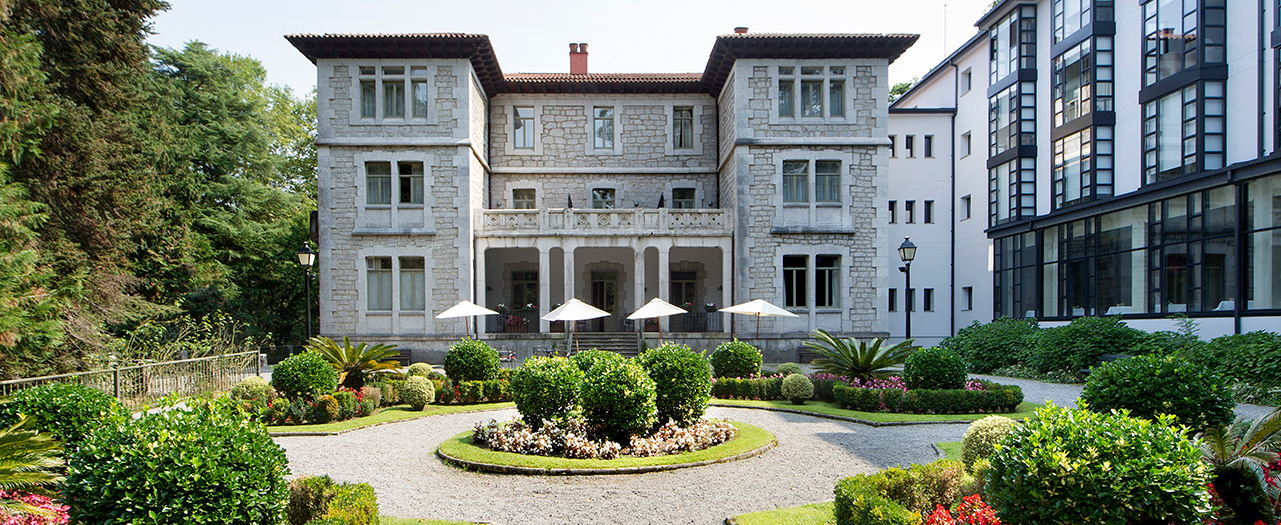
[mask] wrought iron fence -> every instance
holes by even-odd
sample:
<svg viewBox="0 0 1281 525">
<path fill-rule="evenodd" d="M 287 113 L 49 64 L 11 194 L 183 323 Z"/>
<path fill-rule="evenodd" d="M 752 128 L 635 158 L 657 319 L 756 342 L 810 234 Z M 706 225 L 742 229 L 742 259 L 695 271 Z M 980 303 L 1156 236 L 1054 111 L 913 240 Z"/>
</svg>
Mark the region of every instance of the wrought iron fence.
<svg viewBox="0 0 1281 525">
<path fill-rule="evenodd" d="M 24 389 L 51 383 L 78 383 L 111 394 L 129 408 L 134 409 L 154 403 L 158 399 L 171 395 L 190 396 L 229 389 L 243 379 L 260 373 L 258 350 L 225 355 L 148 364 L 96 371 L 0 381 L 0 395 L 7 396 Z"/>
<path fill-rule="evenodd" d="M 521 310 L 507 312 L 494 316 L 486 316 L 486 332 L 491 333 L 540 333 L 540 319 L 538 310 Z"/>
<path fill-rule="evenodd" d="M 670 329 L 673 332 L 723 332 L 723 314 L 720 312 L 700 312 L 694 311 L 686 314 L 671 316 Z"/>
</svg>

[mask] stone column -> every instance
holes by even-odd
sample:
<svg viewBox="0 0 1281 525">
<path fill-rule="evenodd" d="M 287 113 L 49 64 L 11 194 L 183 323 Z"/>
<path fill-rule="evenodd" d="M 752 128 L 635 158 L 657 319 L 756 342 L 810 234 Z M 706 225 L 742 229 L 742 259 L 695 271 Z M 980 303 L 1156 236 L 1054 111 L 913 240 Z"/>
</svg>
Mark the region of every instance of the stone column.
<svg viewBox="0 0 1281 525">
<path fill-rule="evenodd" d="M 633 239 L 632 244 L 634 263 L 633 269 L 634 275 L 634 289 L 633 296 L 634 305 L 632 311 L 636 311 L 646 304 L 647 300 L 647 295 L 645 289 L 645 263 L 644 258 L 645 245 L 640 239 Z M 636 320 L 637 329 L 643 333 L 645 320 Z"/>
<path fill-rule="evenodd" d="M 670 243 L 665 243 L 659 246 L 658 275 L 659 282 L 658 285 L 657 296 L 664 297 L 670 302 L 672 299 L 670 296 L 670 251 L 671 247 Z M 662 332 L 670 331 L 668 317 L 659 318 Z"/>
<path fill-rule="evenodd" d="M 487 302 L 487 284 L 486 280 L 487 276 L 486 267 L 486 250 L 488 247 L 488 241 L 482 238 L 476 240 L 475 263 L 474 272 L 476 276 L 475 283 L 475 295 L 474 302 L 482 306 L 488 307 Z M 482 335 L 486 333 L 486 316 L 476 316 L 474 320 L 476 324 L 476 333 L 478 338 Z"/>
<path fill-rule="evenodd" d="M 539 289 L 538 312 L 540 318 L 550 311 L 550 275 L 551 275 L 549 247 L 540 243 L 538 247 L 539 255 Z M 549 322 L 539 319 L 539 333 L 549 333 Z"/>
<path fill-rule="evenodd" d="M 719 242 L 722 253 L 722 283 L 721 302 L 720 307 L 723 308 L 734 304 L 732 296 L 733 284 L 733 269 L 732 265 L 733 257 L 731 240 L 726 239 Z M 732 314 L 721 313 L 723 317 L 722 322 L 723 329 L 726 334 L 731 333 Z"/>
<path fill-rule="evenodd" d="M 575 292 L 575 268 L 574 251 L 576 247 L 576 243 L 571 241 L 564 244 L 564 262 L 565 266 L 564 270 L 565 301 L 567 302 L 572 298 L 576 297 Z"/>
</svg>

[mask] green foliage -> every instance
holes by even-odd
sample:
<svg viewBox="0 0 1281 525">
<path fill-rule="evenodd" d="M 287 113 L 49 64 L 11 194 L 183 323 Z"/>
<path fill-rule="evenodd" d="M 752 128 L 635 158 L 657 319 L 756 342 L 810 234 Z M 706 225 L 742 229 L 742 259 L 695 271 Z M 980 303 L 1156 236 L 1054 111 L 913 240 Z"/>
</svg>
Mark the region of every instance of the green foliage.
<svg viewBox="0 0 1281 525">
<path fill-rule="evenodd" d="M 814 394 L 814 386 L 811 380 L 803 374 L 792 374 L 787 376 L 782 380 L 781 391 L 782 397 L 798 405 L 804 404 L 806 400 L 812 398 Z"/>
<path fill-rule="evenodd" d="M 304 525 L 323 516 L 336 492 L 335 485 L 332 479 L 326 475 L 322 476 L 304 476 L 289 482 L 289 501 L 287 509 L 287 517 L 289 525 Z"/>
<path fill-rule="evenodd" d="M 1012 419 L 1002 416 L 987 416 L 970 424 L 963 436 L 961 446 L 962 461 L 969 470 L 973 471 L 973 467 L 976 461 L 987 459 L 994 453 L 996 444 L 1013 432 L 1016 424 Z"/>
<path fill-rule="evenodd" d="M 338 420 L 341 413 L 341 408 L 339 403 L 334 396 L 326 394 L 317 397 L 307 417 L 308 423 L 323 424 Z"/>
<path fill-rule="evenodd" d="M 370 346 L 363 342 L 356 346 L 351 345 L 348 337 L 344 337 L 341 345 L 326 337 L 313 337 L 308 342 L 307 348 L 320 354 L 338 373 L 339 382 L 343 387 L 357 389 L 363 387 L 370 375 L 382 371 L 398 369 L 396 345 L 378 344 Z"/>
<path fill-rule="evenodd" d="M 1116 413 L 1103 414 L 1048 406 L 1013 432 L 991 458 L 986 487 L 991 505 L 998 510 L 1002 520 L 1014 523 L 1127 525 L 1156 519 L 1163 523 L 1195 523 L 1210 505 L 1204 488 L 1209 479 L 1209 466 L 1200 460 L 1200 452 L 1165 415 L 1155 422 Z"/>
<path fill-rule="evenodd" d="M 335 496 L 330 501 L 327 510 L 322 517 L 322 523 L 334 525 L 378 525 L 378 507 L 374 489 L 367 483 L 350 484 L 344 483 L 336 486 Z"/>
<path fill-rule="evenodd" d="M 717 398 L 726 399 L 771 400 L 782 399 L 782 386 L 783 378 L 777 377 L 765 377 L 763 378 L 718 378 L 712 385 L 712 395 Z"/>
<path fill-rule="evenodd" d="M 372 487 L 366 483 L 353 484 L 345 483 L 336 483 L 328 476 L 304 476 L 289 483 L 288 523 L 292 525 L 323 524 L 346 525 L 378 525 L 378 513 L 376 497 Z"/>
<path fill-rule="evenodd" d="M 907 357 L 904 363 L 903 378 L 909 389 L 964 389 L 967 376 L 964 361 L 954 352 L 945 348 L 935 347 L 920 350 Z"/>
<path fill-rule="evenodd" d="M 845 409 L 869 412 L 959 414 L 1014 412 L 1024 398 L 1021 388 L 1013 385 L 1001 385 L 994 383 L 985 383 L 985 390 L 929 390 L 925 389 L 905 391 L 893 388 L 883 389 L 850 387 L 838 384 L 833 387 L 833 395 L 837 406 Z"/>
<path fill-rule="evenodd" d="M 435 402 L 436 396 L 435 389 L 433 383 L 425 377 L 419 376 L 415 376 L 407 379 L 398 387 L 399 398 L 401 402 L 409 405 L 415 410 L 422 410 L 427 405 Z"/>
<path fill-rule="evenodd" d="M 414 363 L 409 366 L 406 372 L 406 377 L 419 376 L 427 377 L 430 379 L 433 372 L 435 372 L 433 366 L 427 363 L 419 362 L 421 363 Z"/>
<path fill-rule="evenodd" d="M 914 77 L 911 81 L 899 83 L 892 86 L 889 92 L 889 102 L 892 104 L 900 97 L 909 91 L 919 82 L 919 78 Z"/>
<path fill-rule="evenodd" d="M 61 457 L 62 447 L 49 433 L 37 432 L 34 418 L 24 417 L 13 424 L 0 428 L 0 490 L 13 491 L 17 490 L 48 495 L 53 495 L 52 487 L 64 479 L 59 473 L 63 463 Z M 7 515 L 19 512 L 39 512 L 34 506 L 11 500 L 0 500 L 0 510 Z"/>
<path fill-rule="evenodd" d="M 1260 494 L 1265 492 L 1266 480 L 1262 468 L 1281 459 L 1281 408 L 1255 420 L 1237 419 L 1230 425 L 1222 425 L 1209 428 L 1198 436 L 1197 443 L 1203 459 L 1213 468 L 1213 481 L 1216 491 L 1242 523 L 1252 523 L 1257 520 L 1271 521 L 1275 519 L 1262 511 L 1270 505 L 1260 505 Z"/>
<path fill-rule="evenodd" d="M 1103 354 L 1131 354 L 1139 343 L 1148 337 L 1145 332 L 1129 327 L 1122 322 L 1119 316 L 1107 317 L 1082 317 L 1075 319 L 1067 325 L 1040 330 L 1036 337 L 1033 350 L 1026 363 L 1042 373 L 1053 371 L 1080 371 L 1096 365 Z"/>
<path fill-rule="evenodd" d="M 878 371 L 901 364 L 920 348 L 912 346 L 913 340 L 908 340 L 887 348 L 882 348 L 885 339 L 876 339 L 870 347 L 866 341 L 857 341 L 851 338 L 843 339 L 836 338 L 824 330 L 818 329 L 811 334 L 819 343 L 807 341 L 803 344 L 826 357 L 813 360 L 813 364 L 818 370 L 840 376 L 845 376 L 851 379 L 870 379 Z"/>
<path fill-rule="evenodd" d="M 615 362 L 603 361 L 592 367 L 586 374 L 580 394 L 580 401 L 586 423 L 595 435 L 621 443 L 629 443 L 630 436 L 646 432 L 657 423 L 656 388 L 654 382 L 640 365 L 630 361 Z"/>
<path fill-rule="evenodd" d="M 893 467 L 875 474 L 854 476 L 841 480 L 836 486 L 836 519 L 838 524 L 880 523 L 885 524 L 920 524 L 922 515 L 932 512 L 938 504 L 950 509 L 963 495 L 960 488 L 970 482 L 959 462 L 947 460 L 940 460 L 924 465 L 914 465 L 908 469 Z"/>
<path fill-rule="evenodd" d="M 359 409 L 358 403 L 355 395 L 352 391 L 346 390 L 339 390 L 334 393 L 333 398 L 338 402 L 339 411 L 336 420 L 345 420 L 350 419 L 356 416 Z"/>
<path fill-rule="evenodd" d="M 802 374 L 804 369 L 798 364 L 788 362 L 790 363 L 784 363 L 778 366 L 775 373 L 781 374 L 785 376 L 793 374 Z"/>
<path fill-rule="evenodd" d="M 578 401 L 578 393 L 583 381 L 583 373 L 570 359 L 560 357 L 540 358 L 536 357 L 528 360 L 516 372 L 511 381 L 511 392 L 517 408 L 526 423 L 536 429 L 541 427 L 543 420 L 555 420 L 564 416 L 574 409 Z"/>
<path fill-rule="evenodd" d="M 967 365 L 969 372 L 987 374 L 999 368 L 1010 366 L 1026 360 L 1031 353 L 1039 327 L 1035 319 L 1014 319 L 1007 317 L 1002 317 L 984 325 L 976 321 L 971 325 L 961 329 L 954 335 L 943 340 L 938 347 L 956 352 Z"/>
<path fill-rule="evenodd" d="M 687 427 L 701 419 L 706 410 L 712 387 L 711 368 L 707 359 L 687 346 L 668 342 L 640 354 L 635 360 L 646 370 L 656 387 L 656 401 L 658 424 L 662 424 L 671 421 L 682 427 Z"/>
<path fill-rule="evenodd" d="M 247 327 L 229 315 L 221 312 L 214 312 L 199 318 L 183 315 L 166 319 L 151 317 L 144 320 L 106 345 L 109 352 L 110 362 L 104 362 L 97 365 L 103 367 L 150 363 L 169 360 L 197 358 L 241 352 L 258 347 L 258 342 L 251 336 L 246 336 Z"/>
<path fill-rule="evenodd" d="M 309 398 L 333 392 L 339 385 L 338 374 L 318 352 L 308 351 L 290 357 L 275 365 L 272 371 L 272 386 L 283 396 L 290 399 Z"/>
<path fill-rule="evenodd" d="M 242 380 L 230 390 L 229 395 L 234 399 L 247 401 L 258 400 L 266 401 L 274 394 L 274 390 L 264 378 L 257 376 L 251 376 Z"/>
<path fill-rule="evenodd" d="M 585 375 L 593 367 L 602 362 L 613 362 L 615 363 L 625 361 L 624 357 L 617 353 L 593 348 L 585 351 L 578 352 L 570 358 Z"/>
<path fill-rule="evenodd" d="M 453 381 L 482 381 L 498 378 L 501 364 L 497 352 L 485 342 L 466 338 L 451 346 L 444 359 L 444 367 L 446 375 Z"/>
<path fill-rule="evenodd" d="M 1105 412 L 1115 409 L 1128 409 L 1131 416 L 1152 419 L 1158 414 L 1170 414 L 1179 423 L 1196 431 L 1232 422 L 1234 403 L 1229 389 L 1222 379 L 1206 368 L 1175 357 L 1139 356 L 1118 360 L 1093 369 L 1080 397 L 1092 411 Z"/>
<path fill-rule="evenodd" d="M 288 489 L 284 477 L 289 473 L 284 451 L 272 441 L 264 426 L 245 417 L 232 401 L 224 399 L 207 402 L 195 399 L 183 400 L 185 407 L 144 414 L 137 418 L 115 420 L 95 430 L 83 444 L 69 454 L 67 482 L 61 486 L 73 523 L 163 523 L 212 524 L 281 523 L 285 518 Z"/>
<path fill-rule="evenodd" d="M 64 334 L 60 314 L 67 301 L 58 294 L 46 291 L 55 285 L 55 271 L 42 258 L 37 246 L 38 236 L 35 231 L 45 218 L 40 204 L 26 200 L 26 189 L 20 184 L 7 182 L 5 165 L 0 161 L 0 351 L 0 374 L 6 377 L 16 377 L 50 371 L 53 365 L 47 362 L 49 349 L 61 343 Z M 3 65 L 4 54 L 0 52 L 0 65 Z"/>
<path fill-rule="evenodd" d="M 14 394 L 9 402 L 0 405 L 0 425 L 7 426 L 15 424 L 25 415 L 31 418 L 35 428 L 51 434 L 55 438 L 70 446 L 76 446 L 85 439 L 92 430 L 113 420 L 126 417 L 128 412 L 114 397 L 95 389 L 75 383 L 49 383 L 22 390 Z"/>
<path fill-rule="evenodd" d="M 1193 362 L 1210 368 L 1220 375 L 1230 380 L 1268 387 L 1281 387 L 1281 334 L 1263 331 L 1255 331 L 1243 334 L 1229 335 L 1216 338 L 1204 345 L 1195 345 L 1188 348 L 1180 355 Z"/>
<path fill-rule="evenodd" d="M 719 344 L 710 356 L 711 365 L 715 372 L 715 378 L 746 378 L 756 376 L 759 372 L 763 358 L 759 349 L 745 342 L 736 339 Z"/>
<path fill-rule="evenodd" d="M 876 475 L 860 475 L 843 479 L 835 486 L 835 517 L 837 525 L 917 525 L 921 523 L 921 515 L 907 510 L 904 506 L 889 499 L 879 493 L 876 486 L 870 478 Z"/>
</svg>

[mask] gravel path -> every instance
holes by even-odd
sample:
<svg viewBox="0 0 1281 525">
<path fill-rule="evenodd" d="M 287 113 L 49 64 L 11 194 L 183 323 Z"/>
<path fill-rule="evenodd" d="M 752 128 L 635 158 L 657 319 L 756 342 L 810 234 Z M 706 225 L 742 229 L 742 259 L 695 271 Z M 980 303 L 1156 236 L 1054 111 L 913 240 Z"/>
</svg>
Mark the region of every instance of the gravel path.
<svg viewBox="0 0 1281 525">
<path fill-rule="evenodd" d="M 382 515 L 502 523 L 608 523 L 631 524 L 668 523 L 715 524 L 732 515 L 830 500 L 835 482 L 844 477 L 902 464 L 929 462 L 936 458 L 931 443 L 960 440 L 966 425 L 931 425 L 876 428 L 802 415 L 755 410 L 712 407 L 708 416 L 729 418 L 766 428 L 776 436 L 780 446 L 760 456 L 726 464 L 636 475 L 561 477 L 514 476 L 467 472 L 443 465 L 434 455 L 436 445 L 482 419 L 515 417 L 515 410 L 438 416 L 360 430 L 336 436 L 276 438 L 286 450 L 293 475 L 328 475 L 341 482 L 369 482 L 376 490 Z"/>
</svg>

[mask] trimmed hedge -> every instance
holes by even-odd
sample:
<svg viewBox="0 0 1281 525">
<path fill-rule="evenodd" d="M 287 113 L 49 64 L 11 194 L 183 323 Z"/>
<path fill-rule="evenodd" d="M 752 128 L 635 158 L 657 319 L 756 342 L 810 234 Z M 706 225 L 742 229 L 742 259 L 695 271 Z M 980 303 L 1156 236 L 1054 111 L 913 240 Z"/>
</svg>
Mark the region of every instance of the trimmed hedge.
<svg viewBox="0 0 1281 525">
<path fill-rule="evenodd" d="M 564 416 L 574 409 L 578 401 L 578 393 L 583 381 L 583 374 L 573 362 L 566 358 L 560 357 L 541 358 L 536 357 L 527 361 L 516 372 L 511 381 L 511 391 L 517 408 L 525 422 L 534 429 L 540 428 L 543 420 L 554 420 Z"/>
<path fill-rule="evenodd" d="M 1014 412 L 1024 397 L 1020 386 L 983 382 L 986 390 L 921 390 L 873 389 L 835 385 L 833 389 L 836 404 L 841 408 L 867 412 L 922 413 L 945 414 L 1005 413 Z"/>
<path fill-rule="evenodd" d="M 964 388 L 967 376 L 964 361 L 952 350 L 936 347 L 920 349 L 908 357 L 904 363 L 904 370 L 902 376 L 909 389 L 936 389 L 943 390 Z"/>
<path fill-rule="evenodd" d="M 585 375 L 591 368 L 602 362 L 621 362 L 627 359 L 620 354 L 613 352 L 594 348 L 578 352 L 570 358 Z"/>
<path fill-rule="evenodd" d="M 446 354 L 444 361 L 445 374 L 453 381 L 481 381 L 499 379 L 501 364 L 497 351 L 485 342 L 466 338 L 453 344 Z"/>
<path fill-rule="evenodd" d="M 835 487 L 835 516 L 837 525 L 920 525 L 921 515 L 909 511 L 900 504 L 889 499 L 879 493 L 871 477 L 877 475 L 858 475 L 842 479 Z"/>
<path fill-rule="evenodd" d="M 1014 319 L 1007 317 L 1002 317 L 990 323 L 982 324 L 976 321 L 970 326 L 960 329 L 956 335 L 944 339 L 939 346 L 956 352 L 965 362 L 970 372 L 986 374 L 1003 367 L 1009 366 L 1025 361 L 1032 351 L 1039 326 L 1035 319 Z"/>
<path fill-rule="evenodd" d="M 126 417 L 129 413 L 114 397 L 98 390 L 75 383 L 50 383 L 19 391 L 12 396 L 12 402 L 0 404 L 0 423 L 7 428 L 21 420 L 20 414 L 32 417 L 37 429 L 48 432 L 66 445 L 73 446 L 81 442 L 96 428 L 112 420 Z"/>
<path fill-rule="evenodd" d="M 1197 431 L 1228 424 L 1234 420 L 1232 392 L 1223 379 L 1205 367 L 1174 357 L 1138 356 L 1113 362 L 1094 369 L 1086 382 L 1081 397 L 1090 410 L 1105 413 L 1114 409 L 1129 409 L 1131 416 L 1152 419 L 1158 414 L 1168 414 L 1174 416 L 1177 422 Z"/>
<path fill-rule="evenodd" d="M 1150 338 L 1147 333 L 1127 326 L 1118 316 L 1110 317 L 1082 317 L 1075 319 L 1067 325 L 1039 330 L 1032 353 L 1028 356 L 1027 364 L 1041 373 L 1059 371 L 1078 372 L 1097 365 L 1102 354 L 1129 354 L 1142 342 Z"/>
<path fill-rule="evenodd" d="M 405 380 L 399 392 L 400 398 L 403 402 L 409 404 L 412 409 L 417 410 L 423 410 L 427 404 L 431 404 L 436 399 L 436 395 L 434 385 L 430 380 L 423 376 L 412 376 Z"/>
<path fill-rule="evenodd" d="M 717 378 L 746 378 L 758 375 L 763 359 L 761 352 L 751 344 L 736 339 L 719 344 L 709 358 Z"/>
<path fill-rule="evenodd" d="M 1258 386 L 1271 387 L 1281 386 L 1281 334 L 1263 331 L 1256 331 L 1243 334 L 1229 335 L 1216 338 L 1205 344 L 1190 345 L 1179 355 L 1193 362 L 1209 368 L 1225 378 Z"/>
<path fill-rule="evenodd" d="M 712 393 L 714 397 L 724 399 L 767 400 L 782 399 L 782 377 L 773 377 L 745 379 L 730 377 L 716 379 L 712 386 Z"/>
<path fill-rule="evenodd" d="M 801 405 L 807 400 L 812 398 L 814 393 L 814 386 L 811 380 L 803 374 L 796 373 L 788 375 L 783 379 L 781 396 L 794 404 Z"/>
<path fill-rule="evenodd" d="M 580 394 L 580 400 L 585 421 L 595 435 L 620 443 L 630 443 L 630 436 L 644 433 L 654 426 L 657 421 L 656 392 L 655 383 L 641 366 L 631 361 L 603 362 L 591 368 L 585 377 Z"/>
<path fill-rule="evenodd" d="M 273 367 L 271 384 L 279 394 L 291 400 L 312 399 L 317 396 L 331 393 L 339 386 L 338 373 L 320 353 L 313 350 L 309 350 L 300 354 L 287 358 Z"/>
<path fill-rule="evenodd" d="M 507 380 L 498 379 L 483 381 L 456 381 L 447 379 L 432 382 L 437 385 L 436 392 L 436 403 L 443 404 L 472 404 L 502 402 L 512 401 L 512 394 L 510 384 Z"/>
<path fill-rule="evenodd" d="M 658 424 L 662 424 L 671 421 L 682 427 L 687 427 L 702 418 L 711 395 L 711 367 L 704 357 L 687 346 L 673 343 L 666 343 L 643 353 L 635 359 L 647 372 L 655 384 Z"/>
<path fill-rule="evenodd" d="M 985 460 L 995 452 L 995 445 L 1012 432 L 1016 425 L 1015 421 L 1007 417 L 994 415 L 982 418 L 970 424 L 963 436 L 961 443 L 962 461 L 968 469 L 972 469 L 976 461 Z"/>
<path fill-rule="evenodd" d="M 377 525 L 379 521 L 376 496 L 372 487 L 366 483 L 335 483 L 328 475 L 300 477 L 289 484 L 290 489 L 288 515 L 290 525 Z"/>
</svg>

